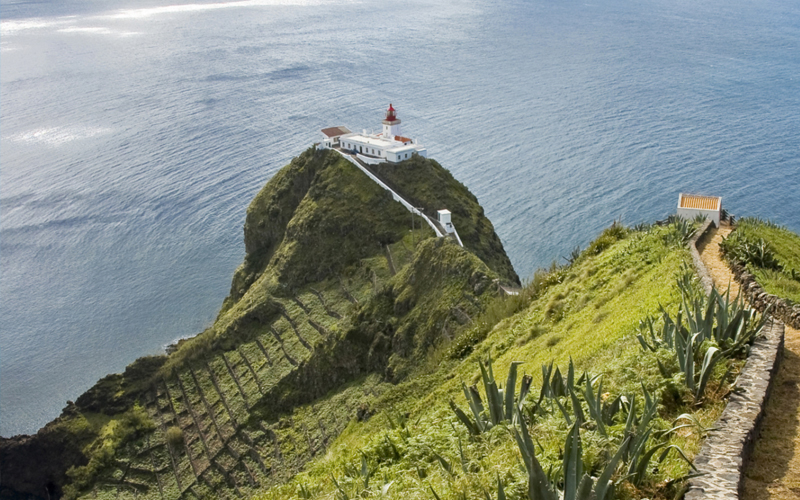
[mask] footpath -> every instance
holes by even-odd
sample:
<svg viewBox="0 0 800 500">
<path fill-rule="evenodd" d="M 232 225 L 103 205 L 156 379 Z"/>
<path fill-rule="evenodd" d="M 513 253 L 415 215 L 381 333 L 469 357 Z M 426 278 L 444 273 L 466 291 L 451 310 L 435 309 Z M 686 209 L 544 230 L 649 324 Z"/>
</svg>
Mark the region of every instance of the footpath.
<svg viewBox="0 0 800 500">
<path fill-rule="evenodd" d="M 800 496 L 800 331 L 786 325 L 783 358 L 766 410 L 761 430 L 749 463 L 745 465 L 745 483 L 741 498 L 749 500 L 797 500 Z M 716 287 L 723 294 L 730 285 L 732 298 L 739 294 L 739 287 L 726 263 L 722 260 L 719 250 L 719 244 L 733 229 L 729 226 L 724 225 L 718 229 L 711 229 L 698 248 L 702 260 L 709 271 Z"/>
</svg>

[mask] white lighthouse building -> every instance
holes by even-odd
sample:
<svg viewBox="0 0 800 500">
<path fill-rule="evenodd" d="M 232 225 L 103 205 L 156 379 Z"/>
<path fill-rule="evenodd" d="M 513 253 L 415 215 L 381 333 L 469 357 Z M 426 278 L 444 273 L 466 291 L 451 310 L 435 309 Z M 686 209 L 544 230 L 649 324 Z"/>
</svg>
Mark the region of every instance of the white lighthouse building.
<svg viewBox="0 0 800 500">
<path fill-rule="evenodd" d="M 401 121 L 397 116 L 396 111 L 390 103 L 382 124 L 382 132 L 378 134 L 369 133 L 365 130 L 360 134 L 350 132 L 346 127 L 330 127 L 322 130 L 323 138 L 320 146 L 324 148 L 338 148 L 346 152 L 350 152 L 366 163 L 375 164 L 386 162 L 395 163 L 408 159 L 415 155 L 427 157 L 427 150 L 413 139 L 402 136 L 400 128 Z"/>
</svg>

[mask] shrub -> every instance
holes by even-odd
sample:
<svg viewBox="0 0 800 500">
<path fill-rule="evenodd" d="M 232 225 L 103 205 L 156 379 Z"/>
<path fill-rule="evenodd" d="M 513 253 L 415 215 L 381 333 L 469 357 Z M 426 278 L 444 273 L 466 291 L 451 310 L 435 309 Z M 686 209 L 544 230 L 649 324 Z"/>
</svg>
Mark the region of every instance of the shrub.
<svg viewBox="0 0 800 500">
<path fill-rule="evenodd" d="M 176 426 L 172 426 L 167 429 L 166 434 L 166 439 L 169 444 L 174 447 L 183 447 L 183 435 L 182 430 Z"/>
<path fill-rule="evenodd" d="M 628 235 L 628 229 L 615 221 L 612 225 L 603 231 L 600 236 L 587 247 L 586 252 L 589 255 L 597 255 L 601 253 L 616 242 L 624 238 Z"/>
<path fill-rule="evenodd" d="M 770 244 L 763 239 L 756 239 L 749 237 L 742 233 L 736 231 L 722 241 L 720 248 L 723 255 L 727 260 L 742 262 L 759 268 L 771 270 L 780 270 L 781 267 Z"/>
</svg>

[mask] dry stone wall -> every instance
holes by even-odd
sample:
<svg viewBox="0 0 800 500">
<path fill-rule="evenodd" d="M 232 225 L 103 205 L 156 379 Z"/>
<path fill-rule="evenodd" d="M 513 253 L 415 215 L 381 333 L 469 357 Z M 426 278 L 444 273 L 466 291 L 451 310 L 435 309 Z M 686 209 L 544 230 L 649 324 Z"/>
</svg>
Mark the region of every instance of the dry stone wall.
<svg viewBox="0 0 800 500">
<path fill-rule="evenodd" d="M 770 307 L 770 314 L 796 329 L 800 329 L 800 304 L 793 305 L 787 301 L 781 298 L 766 292 L 756 280 L 754 275 L 749 272 L 744 264 L 740 263 L 731 265 L 731 269 L 737 281 L 746 294 L 746 298 L 753 307 L 762 312 L 768 307 Z"/>
<path fill-rule="evenodd" d="M 699 252 L 697 248 L 697 244 L 702 238 L 706 236 L 713 223 L 712 219 L 707 219 L 704 223 L 692 237 L 688 244 L 689 249 L 691 253 L 695 269 L 706 295 L 710 294 L 712 289 L 713 283 L 710 273 L 705 266 L 702 260 Z"/>
<path fill-rule="evenodd" d="M 779 366 L 784 336 L 784 323 L 774 319 L 767 326 L 764 337 L 757 339 L 753 345 L 745 366 L 740 374 L 725 410 L 714 426 L 717 430 L 710 432 L 694 462 L 702 476 L 690 480 L 685 500 L 732 500 L 740 498 L 741 488 L 743 484 L 743 466 L 747 461 L 752 450 L 764 412 L 774 376 Z"/>
</svg>

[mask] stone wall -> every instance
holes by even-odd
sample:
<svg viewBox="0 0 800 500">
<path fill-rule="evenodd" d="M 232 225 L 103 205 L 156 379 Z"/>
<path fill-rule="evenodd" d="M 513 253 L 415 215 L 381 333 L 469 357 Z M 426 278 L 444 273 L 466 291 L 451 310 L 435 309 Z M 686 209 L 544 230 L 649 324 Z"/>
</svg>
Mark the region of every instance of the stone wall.
<svg viewBox="0 0 800 500">
<path fill-rule="evenodd" d="M 697 247 L 697 243 L 704 238 L 708 236 L 709 230 L 713 225 L 713 221 L 707 218 L 704 223 L 692 237 L 688 243 L 688 246 L 691 253 L 695 270 L 699 278 L 706 295 L 710 295 L 712 289 L 713 283 L 710 273 L 705 266 L 701 258 Z"/>
<path fill-rule="evenodd" d="M 754 342 L 749 356 L 723 413 L 714 426 L 717 430 L 710 432 L 693 463 L 703 475 L 689 481 L 689 488 L 685 495 L 685 500 L 732 500 L 740 498 L 741 488 L 743 484 L 743 467 L 752 451 L 768 398 L 774 376 L 778 368 L 783 347 L 784 324 L 777 320 L 772 320 L 765 329 L 764 336 Z"/>
<path fill-rule="evenodd" d="M 753 449 L 775 375 L 779 366 L 783 350 L 784 324 L 778 319 L 772 319 L 766 326 L 762 335 L 753 344 L 744 367 L 737 380 L 726 407 L 714 426 L 716 430 L 710 432 L 701 449 L 694 460 L 694 464 L 702 475 L 689 481 L 684 500 L 731 500 L 740 498 L 743 481 L 743 467 Z M 710 274 L 703 263 L 696 247 L 697 242 L 707 234 L 710 224 L 709 220 L 688 243 L 694 263 L 704 289 L 709 293 L 712 285 Z M 746 291 L 754 279 L 745 286 L 734 269 L 734 275 Z M 763 301 L 758 293 L 753 293 L 756 299 Z M 748 290 L 748 299 L 752 300 Z M 751 302 L 757 309 L 756 302 Z"/>
<path fill-rule="evenodd" d="M 756 280 L 754 275 L 748 272 L 745 265 L 741 263 L 731 264 L 731 269 L 736 279 L 745 293 L 748 301 L 758 311 L 762 312 L 770 305 L 770 315 L 778 318 L 786 324 L 796 329 L 800 329 L 800 305 L 793 305 L 781 298 L 766 292 Z"/>
</svg>

